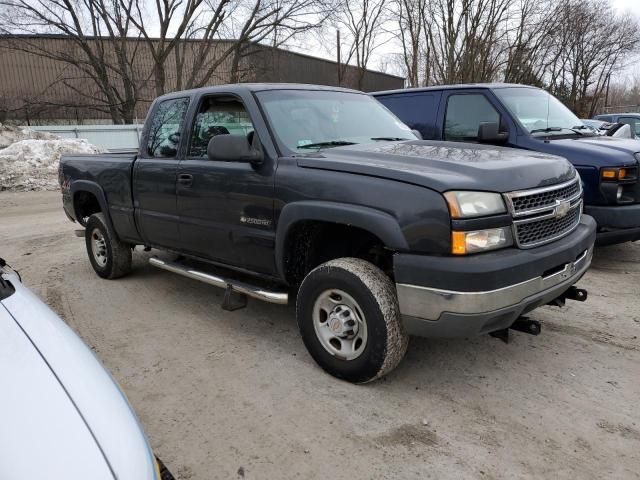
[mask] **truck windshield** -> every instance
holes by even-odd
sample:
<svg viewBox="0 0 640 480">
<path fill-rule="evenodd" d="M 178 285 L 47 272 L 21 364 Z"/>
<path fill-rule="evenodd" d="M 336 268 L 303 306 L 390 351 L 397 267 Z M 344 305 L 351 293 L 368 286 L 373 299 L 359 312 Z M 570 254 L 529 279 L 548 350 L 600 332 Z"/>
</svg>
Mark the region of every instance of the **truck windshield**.
<svg viewBox="0 0 640 480">
<path fill-rule="evenodd" d="M 533 136 L 546 136 L 580 134 L 584 134 L 588 132 L 579 118 L 575 115 L 561 102 L 556 98 L 543 90 L 531 88 L 498 88 L 493 91 L 510 111 Z"/>
<path fill-rule="evenodd" d="M 413 140 L 417 138 L 411 130 L 381 104 L 366 94 L 335 91 L 309 90 L 270 90 L 256 93 L 274 132 L 280 143 L 292 152 L 305 152 L 340 146 L 380 141 Z"/>
</svg>

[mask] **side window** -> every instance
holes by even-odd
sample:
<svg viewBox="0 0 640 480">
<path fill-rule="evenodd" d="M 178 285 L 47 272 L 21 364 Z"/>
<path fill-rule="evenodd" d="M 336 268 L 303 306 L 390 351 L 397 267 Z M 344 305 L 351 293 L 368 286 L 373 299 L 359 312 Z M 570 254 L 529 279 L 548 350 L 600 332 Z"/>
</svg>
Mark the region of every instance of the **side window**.
<svg viewBox="0 0 640 480">
<path fill-rule="evenodd" d="M 418 130 L 422 135 L 424 139 L 429 139 L 433 137 L 433 125 L 435 121 L 437 106 L 439 97 L 432 93 L 424 94 L 415 94 L 411 95 L 403 94 L 377 97 L 378 100 L 390 110 L 407 125 L 412 129 Z"/>
<path fill-rule="evenodd" d="M 175 158 L 180 139 L 181 131 L 188 107 L 189 102 L 189 98 L 178 98 L 160 102 L 154 111 L 148 135 L 147 152 L 148 157 L 161 158 Z"/>
<path fill-rule="evenodd" d="M 485 122 L 500 122 L 500 115 L 483 94 L 466 94 L 464 95 L 451 95 L 448 99 L 445 119 L 444 136 L 444 140 L 461 141 L 472 141 L 477 140 L 477 136 L 480 123 Z"/>
<path fill-rule="evenodd" d="M 188 156 L 192 158 L 206 158 L 208 144 L 211 138 L 217 135 L 227 134 L 247 137 L 249 142 L 253 142 L 253 136 L 254 128 L 248 113 L 241 101 L 234 97 L 209 97 L 204 99 L 194 120 Z"/>
</svg>

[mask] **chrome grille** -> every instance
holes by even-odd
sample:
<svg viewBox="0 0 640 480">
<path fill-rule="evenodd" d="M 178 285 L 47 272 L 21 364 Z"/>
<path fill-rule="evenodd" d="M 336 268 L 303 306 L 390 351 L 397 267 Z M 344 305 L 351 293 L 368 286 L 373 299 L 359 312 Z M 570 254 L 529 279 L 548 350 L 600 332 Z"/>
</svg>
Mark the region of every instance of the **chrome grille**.
<svg viewBox="0 0 640 480">
<path fill-rule="evenodd" d="M 554 207 L 557 199 L 570 199 L 580 194 L 580 182 L 573 181 L 572 183 L 556 190 L 549 190 L 542 192 L 519 196 L 512 198 L 513 208 L 516 213 L 523 212 L 534 209 Z"/>
<path fill-rule="evenodd" d="M 568 234 L 576 228 L 580 221 L 582 210 L 582 188 L 579 176 L 577 174 L 574 179 L 568 182 L 548 187 L 509 193 L 505 195 L 508 207 L 514 219 L 513 227 L 516 244 L 521 248 L 530 248 L 554 241 Z"/>
<path fill-rule="evenodd" d="M 562 218 L 551 218 L 518 224 L 515 227 L 518 240 L 521 245 L 528 245 L 536 243 L 543 239 L 551 239 L 558 238 L 564 234 L 572 231 L 579 222 L 580 218 L 580 208 L 575 208 Z"/>
</svg>

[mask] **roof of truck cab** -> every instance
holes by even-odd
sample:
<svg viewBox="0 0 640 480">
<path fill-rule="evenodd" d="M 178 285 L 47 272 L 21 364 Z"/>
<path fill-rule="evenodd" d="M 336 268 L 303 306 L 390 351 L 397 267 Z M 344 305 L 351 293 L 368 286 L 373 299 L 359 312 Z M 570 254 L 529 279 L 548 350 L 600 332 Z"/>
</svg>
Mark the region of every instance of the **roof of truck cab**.
<svg viewBox="0 0 640 480">
<path fill-rule="evenodd" d="M 514 87 L 537 88 L 533 86 L 520 84 L 495 82 L 493 83 L 480 83 L 458 84 L 423 87 L 417 87 L 383 91 L 371 92 L 371 95 L 377 96 L 378 95 L 388 95 L 402 93 L 414 93 L 458 89 L 485 89 L 489 90 L 493 89 Z"/>
<path fill-rule="evenodd" d="M 312 90 L 335 91 L 357 93 L 364 93 L 359 91 L 342 87 L 321 85 L 290 83 L 239 83 L 235 84 L 229 84 L 204 87 L 196 89 L 172 92 L 158 97 L 160 99 L 178 98 L 180 97 L 202 95 L 220 93 L 229 93 L 252 92 L 275 90 Z"/>
</svg>

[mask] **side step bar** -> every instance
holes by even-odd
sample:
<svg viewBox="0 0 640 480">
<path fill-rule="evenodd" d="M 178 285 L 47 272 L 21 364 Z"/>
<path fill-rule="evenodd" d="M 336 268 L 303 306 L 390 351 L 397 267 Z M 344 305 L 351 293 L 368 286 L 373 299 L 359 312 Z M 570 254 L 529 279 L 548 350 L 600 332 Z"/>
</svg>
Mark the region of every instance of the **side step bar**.
<svg viewBox="0 0 640 480">
<path fill-rule="evenodd" d="M 223 288 L 258 299 L 268 302 L 278 304 L 288 304 L 288 293 L 268 291 L 259 287 L 236 281 L 236 280 L 227 279 L 199 271 L 190 268 L 177 263 L 165 261 L 152 256 L 149 260 L 150 264 L 159 268 L 196 280 L 215 286 Z"/>
</svg>

